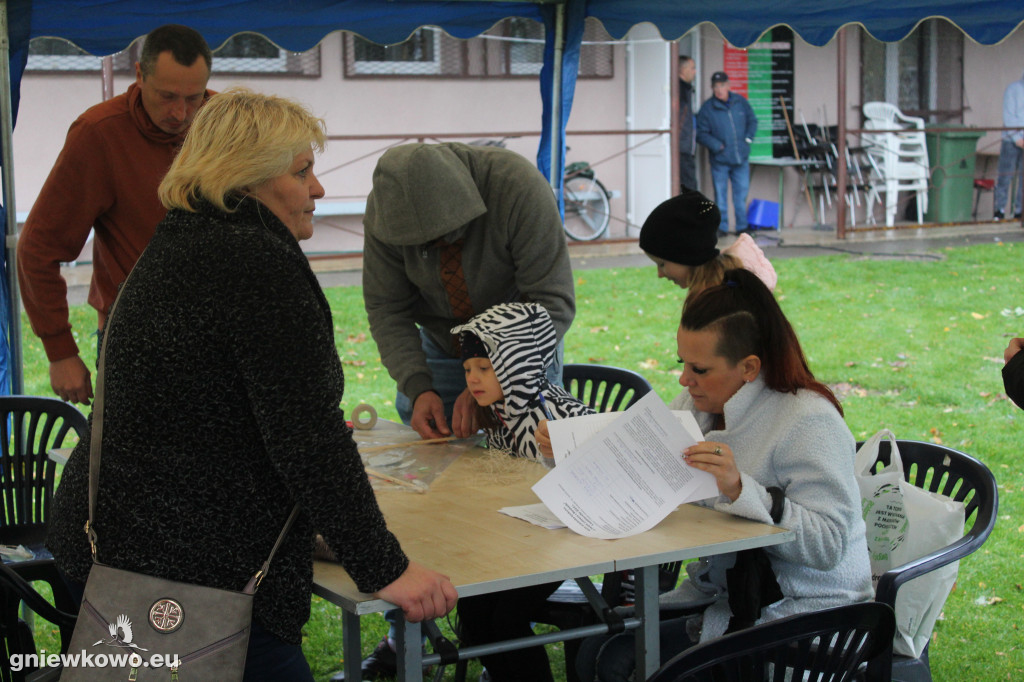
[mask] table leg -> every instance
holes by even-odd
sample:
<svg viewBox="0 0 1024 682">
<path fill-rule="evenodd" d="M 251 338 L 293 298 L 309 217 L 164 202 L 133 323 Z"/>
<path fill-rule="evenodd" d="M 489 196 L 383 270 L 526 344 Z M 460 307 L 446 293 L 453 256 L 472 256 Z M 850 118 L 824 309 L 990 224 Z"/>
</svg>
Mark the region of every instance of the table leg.
<svg viewBox="0 0 1024 682">
<path fill-rule="evenodd" d="M 360 617 L 344 609 L 342 614 L 343 632 L 343 651 L 345 680 L 352 682 L 361 682 L 361 646 Z"/>
<path fill-rule="evenodd" d="M 634 570 L 636 615 L 641 621 L 641 625 L 636 631 L 635 677 L 637 682 L 642 682 L 651 676 L 660 666 L 660 642 L 659 635 L 660 625 L 658 595 L 658 566 L 654 565 Z"/>
<path fill-rule="evenodd" d="M 397 680 L 422 680 L 423 662 L 421 627 L 420 623 L 409 623 L 403 616 L 398 624 L 396 641 L 397 661 Z"/>
</svg>

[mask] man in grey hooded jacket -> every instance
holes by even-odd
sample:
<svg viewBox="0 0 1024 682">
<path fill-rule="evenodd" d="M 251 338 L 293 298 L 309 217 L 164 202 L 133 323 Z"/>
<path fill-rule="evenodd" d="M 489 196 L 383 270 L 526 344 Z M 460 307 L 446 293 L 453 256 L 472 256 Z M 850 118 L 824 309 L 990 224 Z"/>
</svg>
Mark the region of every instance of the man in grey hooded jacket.
<svg viewBox="0 0 1024 682">
<path fill-rule="evenodd" d="M 372 333 L 384 365 L 397 383 L 396 407 L 402 419 L 425 438 L 476 433 L 473 398 L 467 392 L 457 339 L 449 330 L 499 302 L 534 301 L 549 311 L 560 341 L 571 324 L 575 311 L 574 290 L 567 246 L 553 192 L 540 172 L 522 156 L 504 148 L 445 143 L 403 145 L 388 150 L 376 165 L 366 211 L 363 277 L 364 300 Z M 560 383 L 561 353 L 555 361 L 555 383 Z M 464 301 L 457 301 L 460 284 Z"/>
</svg>

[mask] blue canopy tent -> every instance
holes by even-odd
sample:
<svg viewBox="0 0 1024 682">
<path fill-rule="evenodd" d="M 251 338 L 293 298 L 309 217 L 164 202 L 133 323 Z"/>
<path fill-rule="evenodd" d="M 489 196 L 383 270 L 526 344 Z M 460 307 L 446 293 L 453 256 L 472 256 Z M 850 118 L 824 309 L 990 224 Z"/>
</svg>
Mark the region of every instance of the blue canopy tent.
<svg viewBox="0 0 1024 682">
<path fill-rule="evenodd" d="M 382 44 L 401 42 L 422 25 L 437 26 L 459 39 L 475 36 L 508 16 L 536 19 L 545 24 L 546 47 L 540 85 L 544 108 L 538 166 L 557 186 L 561 181 L 564 159 L 564 132 L 572 103 L 585 17 L 596 17 L 614 37 L 624 36 L 635 23 L 652 22 L 666 39 L 677 38 L 702 22 L 712 22 L 734 46 L 748 46 L 773 26 L 788 25 L 808 43 L 824 46 L 845 24 L 858 23 L 881 41 L 899 41 L 927 17 L 946 17 L 979 43 L 993 44 L 1003 39 L 1024 22 L 1024 4 L 1017 0 L 839 0 L 830 4 L 814 0 L 719 0 L 715 4 L 663 0 L 527 0 L 503 2 L 471 0 L 145 0 L 0 0 L 0 96 L 0 115 L 4 208 L 8 236 L 5 257 L 6 276 L 0 279 L 0 321 L 7 337 L 0 340 L 0 391 L 22 392 L 19 307 L 16 301 L 14 237 L 16 227 L 10 143 L 30 38 L 44 36 L 61 37 L 94 54 L 110 54 L 126 48 L 135 38 L 164 23 L 184 23 L 197 29 L 215 46 L 241 31 L 259 32 L 286 50 L 304 51 L 334 30 L 345 29 Z"/>
</svg>

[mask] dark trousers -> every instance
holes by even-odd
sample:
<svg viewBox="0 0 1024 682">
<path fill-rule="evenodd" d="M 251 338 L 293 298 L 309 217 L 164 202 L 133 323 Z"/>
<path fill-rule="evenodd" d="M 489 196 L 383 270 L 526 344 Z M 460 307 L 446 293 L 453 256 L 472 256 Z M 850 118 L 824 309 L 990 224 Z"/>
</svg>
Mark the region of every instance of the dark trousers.
<svg viewBox="0 0 1024 682">
<path fill-rule="evenodd" d="M 697 183 L 695 159 L 695 154 L 680 152 L 679 157 L 679 169 L 680 191 L 684 188 L 697 190 Z"/>
<path fill-rule="evenodd" d="M 531 625 L 531 618 L 561 583 L 557 582 L 459 599 L 457 607 L 461 628 L 460 638 L 468 645 L 479 645 L 534 635 Z M 481 661 L 489 673 L 493 682 L 553 682 L 549 661 L 543 645 L 524 649 L 481 657 Z"/>
</svg>

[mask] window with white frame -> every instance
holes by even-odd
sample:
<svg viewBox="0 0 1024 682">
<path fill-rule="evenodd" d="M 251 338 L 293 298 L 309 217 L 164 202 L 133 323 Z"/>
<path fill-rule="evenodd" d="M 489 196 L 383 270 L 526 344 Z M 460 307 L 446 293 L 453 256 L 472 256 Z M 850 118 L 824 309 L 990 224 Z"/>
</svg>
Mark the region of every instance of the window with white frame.
<svg viewBox="0 0 1024 682">
<path fill-rule="evenodd" d="M 102 66 L 102 57 L 92 55 L 65 39 L 49 37 L 40 37 L 30 40 L 26 72 L 71 73 L 100 73 Z M 132 73 L 134 61 L 130 49 L 115 54 L 113 60 L 114 73 Z"/>
<path fill-rule="evenodd" d="M 320 75 L 320 60 L 319 45 L 303 53 L 294 53 L 281 49 L 264 36 L 254 33 L 238 33 L 213 51 L 212 72 L 245 75 L 266 75 L 275 74 L 316 77 Z M 35 38 L 30 41 L 26 71 L 44 73 L 100 73 L 102 65 L 102 57 L 92 55 L 66 40 L 59 38 Z M 127 49 L 112 55 L 114 73 L 131 75 L 141 52 L 141 41 L 136 41 Z"/>
<path fill-rule="evenodd" d="M 352 57 L 347 62 L 351 69 L 350 75 L 391 76 L 441 75 L 441 53 L 442 33 L 440 29 L 432 27 L 420 27 L 405 42 L 389 45 L 381 45 L 367 40 L 359 36 L 346 34 L 346 55 Z"/>
<path fill-rule="evenodd" d="M 345 33 L 342 53 L 344 72 L 346 78 L 415 77 L 470 78 L 489 77 L 537 77 L 543 64 L 544 46 L 544 25 L 530 19 L 508 18 L 480 36 L 464 40 L 457 39 L 434 27 L 425 27 L 418 30 L 405 42 L 389 45 L 380 45 L 354 34 Z M 608 77 L 613 76 L 613 54 L 612 41 L 599 22 L 588 18 L 584 33 L 584 43 L 581 49 L 579 78 Z"/>
<path fill-rule="evenodd" d="M 535 75 L 539 74 L 543 65 L 544 51 L 544 30 L 543 25 L 537 22 L 513 17 L 505 22 L 505 34 L 509 39 L 507 52 L 508 56 L 508 72 L 512 75 Z"/>
<path fill-rule="evenodd" d="M 280 48 L 264 36 L 256 33 L 244 32 L 232 36 L 213 52 L 212 73 L 261 74 L 280 74 L 310 76 L 318 76 L 320 72 L 319 45 L 303 53 L 293 53 Z"/>
</svg>

